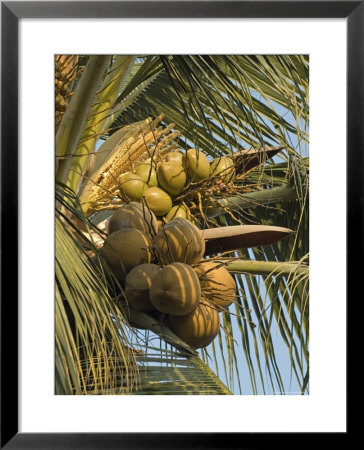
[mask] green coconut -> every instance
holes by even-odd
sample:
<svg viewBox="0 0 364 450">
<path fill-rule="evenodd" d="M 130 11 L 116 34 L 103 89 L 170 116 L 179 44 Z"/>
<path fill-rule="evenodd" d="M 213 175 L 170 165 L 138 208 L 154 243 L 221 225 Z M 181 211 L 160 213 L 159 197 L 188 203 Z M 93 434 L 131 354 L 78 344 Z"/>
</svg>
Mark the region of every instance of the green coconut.
<svg viewBox="0 0 364 450">
<path fill-rule="evenodd" d="M 184 218 L 179 217 L 170 221 L 159 230 L 153 242 L 153 245 L 156 251 L 157 257 L 164 264 L 168 264 L 174 262 L 180 262 L 192 265 L 198 263 L 205 251 L 205 241 L 202 236 L 202 232 L 193 224 Z"/>
<path fill-rule="evenodd" d="M 149 236 L 138 229 L 134 228 L 124 228 L 114 232 L 107 237 L 101 250 L 102 255 L 110 267 L 115 271 L 125 270 L 126 273 L 138 265 L 151 262 L 151 248 L 152 244 Z"/>
<path fill-rule="evenodd" d="M 172 220 L 173 219 L 180 217 L 189 220 L 191 216 L 189 211 L 188 208 L 183 205 L 174 205 L 165 217 L 165 220 L 168 222 Z"/>
<path fill-rule="evenodd" d="M 234 279 L 226 269 L 226 268 L 217 262 L 209 261 L 205 261 L 194 267 L 194 269 L 199 278 L 202 292 L 205 298 L 206 298 L 216 306 L 219 308 L 224 309 L 228 308 L 234 301 L 236 297 L 236 284 Z"/>
<path fill-rule="evenodd" d="M 158 182 L 161 187 L 167 192 L 172 195 L 178 195 L 182 190 L 185 185 L 187 179 L 186 172 L 182 165 L 175 161 L 167 161 L 161 163 L 158 169 L 157 174 Z"/>
<path fill-rule="evenodd" d="M 125 286 L 125 293 L 128 303 L 135 309 L 139 311 L 148 312 L 152 311 L 155 309 L 150 300 L 149 295 L 149 291 L 152 280 L 161 269 L 157 264 L 140 264 L 131 270 L 126 277 Z"/>
<path fill-rule="evenodd" d="M 169 194 L 163 190 L 157 187 L 150 187 L 144 192 L 143 197 L 144 200 L 152 212 L 157 216 L 162 216 L 168 213 L 172 207 L 172 200 Z"/>
<path fill-rule="evenodd" d="M 199 302 L 201 294 L 200 284 L 196 272 L 189 265 L 177 262 L 168 265 L 163 268 L 156 274 L 152 280 L 149 294 L 152 305 L 159 311 L 166 314 L 179 315 L 184 315 L 189 313 L 196 307 Z"/>
<path fill-rule="evenodd" d="M 154 186 L 155 187 L 159 186 L 158 185 L 157 176 L 155 169 L 151 166 L 151 164 L 146 163 L 142 163 L 136 168 L 134 172 L 150 187 Z"/>
<path fill-rule="evenodd" d="M 210 168 L 210 176 L 218 176 L 225 182 L 233 181 L 235 177 L 235 172 L 234 163 L 231 157 L 226 156 L 216 158 L 212 162 Z"/>
<path fill-rule="evenodd" d="M 132 201 L 140 201 L 144 193 L 148 188 L 147 184 L 143 180 L 139 175 L 132 173 L 121 174 L 118 180 L 119 187 L 121 193 L 125 195 L 126 197 Z"/>
<path fill-rule="evenodd" d="M 119 209 L 114 212 L 109 221 L 108 226 L 108 233 L 110 234 L 122 228 L 136 228 L 149 235 L 154 236 L 158 229 L 157 219 L 153 212 L 148 207 L 142 203 L 136 202 L 130 202 L 132 203 L 122 205 Z"/>
<path fill-rule="evenodd" d="M 209 177 L 210 173 L 210 163 L 206 156 L 200 151 L 191 147 L 183 156 L 183 165 L 187 171 L 188 178 L 193 181 L 196 182 L 200 181 Z"/>
<path fill-rule="evenodd" d="M 182 316 L 170 315 L 168 318 L 168 325 L 173 332 L 188 345 L 194 348 L 203 348 L 210 344 L 218 334 L 220 327 L 220 323 L 219 314 L 213 306 L 201 301 L 193 311 L 186 315 Z"/>
<path fill-rule="evenodd" d="M 179 151 L 175 151 L 168 153 L 166 156 L 166 161 L 174 161 L 182 165 L 183 155 L 184 154 Z"/>
</svg>

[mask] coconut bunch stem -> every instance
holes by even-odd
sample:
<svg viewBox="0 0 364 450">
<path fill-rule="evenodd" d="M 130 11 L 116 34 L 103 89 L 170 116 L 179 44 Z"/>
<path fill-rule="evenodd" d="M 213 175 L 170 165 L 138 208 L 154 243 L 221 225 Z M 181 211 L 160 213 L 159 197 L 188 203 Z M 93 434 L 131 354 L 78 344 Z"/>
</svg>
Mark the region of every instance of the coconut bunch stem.
<svg viewBox="0 0 364 450">
<path fill-rule="evenodd" d="M 221 185 L 221 178 L 215 176 L 197 183 L 191 183 L 188 190 L 183 193 L 174 201 L 187 205 L 190 215 L 196 221 L 202 221 L 205 228 L 215 227 L 217 223 L 207 215 L 207 208 L 215 207 L 223 210 L 223 213 L 229 215 L 235 223 L 244 224 L 247 219 L 243 213 L 239 210 L 231 211 L 229 207 L 225 207 L 220 204 L 219 200 L 228 198 L 234 196 L 244 195 L 261 189 L 259 185 L 251 185 L 244 186 L 231 183 Z"/>
</svg>

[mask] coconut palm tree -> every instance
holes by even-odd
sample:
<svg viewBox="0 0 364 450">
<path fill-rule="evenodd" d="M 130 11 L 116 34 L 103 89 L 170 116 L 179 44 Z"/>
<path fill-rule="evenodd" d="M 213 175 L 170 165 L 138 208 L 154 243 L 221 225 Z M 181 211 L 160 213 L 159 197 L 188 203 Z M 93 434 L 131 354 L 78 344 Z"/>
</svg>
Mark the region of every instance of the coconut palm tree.
<svg viewBox="0 0 364 450">
<path fill-rule="evenodd" d="M 307 393 L 309 377 L 308 238 L 308 57 L 301 55 L 214 55 L 124 56 L 120 55 L 72 56 L 60 55 L 56 59 L 56 394 L 186 394 L 277 393 Z M 148 314 L 134 310 L 126 303 L 122 288 L 100 256 L 100 244 L 105 238 L 103 223 L 125 200 L 116 181 L 118 177 L 154 155 L 161 157 L 176 149 L 198 148 L 211 160 L 230 155 L 237 175 L 233 182 L 216 178 L 189 184 L 177 200 L 186 207 L 202 229 L 215 233 L 217 228 L 244 224 L 249 231 L 236 248 L 226 244 L 226 240 L 208 241 L 210 252 L 217 253 L 235 279 L 239 295 L 229 310 L 221 313 L 222 326 L 216 339 L 206 348 L 196 351 L 172 333 L 170 329 Z M 277 229 L 293 231 L 278 236 Z M 287 362 L 282 365 L 282 348 Z"/>
</svg>

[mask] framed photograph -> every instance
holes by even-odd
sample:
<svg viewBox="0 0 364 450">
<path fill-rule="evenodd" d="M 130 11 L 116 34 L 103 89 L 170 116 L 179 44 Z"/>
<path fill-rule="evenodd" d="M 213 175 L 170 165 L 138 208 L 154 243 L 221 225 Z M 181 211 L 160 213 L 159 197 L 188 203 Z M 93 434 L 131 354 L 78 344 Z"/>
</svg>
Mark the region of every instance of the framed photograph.
<svg viewBox="0 0 364 450">
<path fill-rule="evenodd" d="M 347 438 L 347 301 L 351 290 L 358 291 L 358 269 L 348 264 L 362 236 L 363 58 L 363 2 L 331 1 L 200 1 L 62 2 L 2 2 L 1 133 L 1 256 L 1 448 L 243 448 L 254 447 L 278 436 L 282 443 L 290 433 L 335 433 Z"/>
</svg>

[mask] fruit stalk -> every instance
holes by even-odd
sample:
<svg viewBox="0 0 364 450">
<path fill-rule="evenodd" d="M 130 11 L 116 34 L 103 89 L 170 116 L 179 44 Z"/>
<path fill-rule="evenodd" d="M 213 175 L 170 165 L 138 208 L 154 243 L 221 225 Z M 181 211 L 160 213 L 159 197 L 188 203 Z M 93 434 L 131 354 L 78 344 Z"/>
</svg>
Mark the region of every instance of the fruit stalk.
<svg viewBox="0 0 364 450">
<path fill-rule="evenodd" d="M 282 276 L 303 275 L 308 274 L 308 266 L 295 262 L 273 262 L 265 261 L 243 260 L 229 262 L 226 266 L 226 269 L 230 272 L 239 274 L 262 275 L 271 275 Z"/>
</svg>

